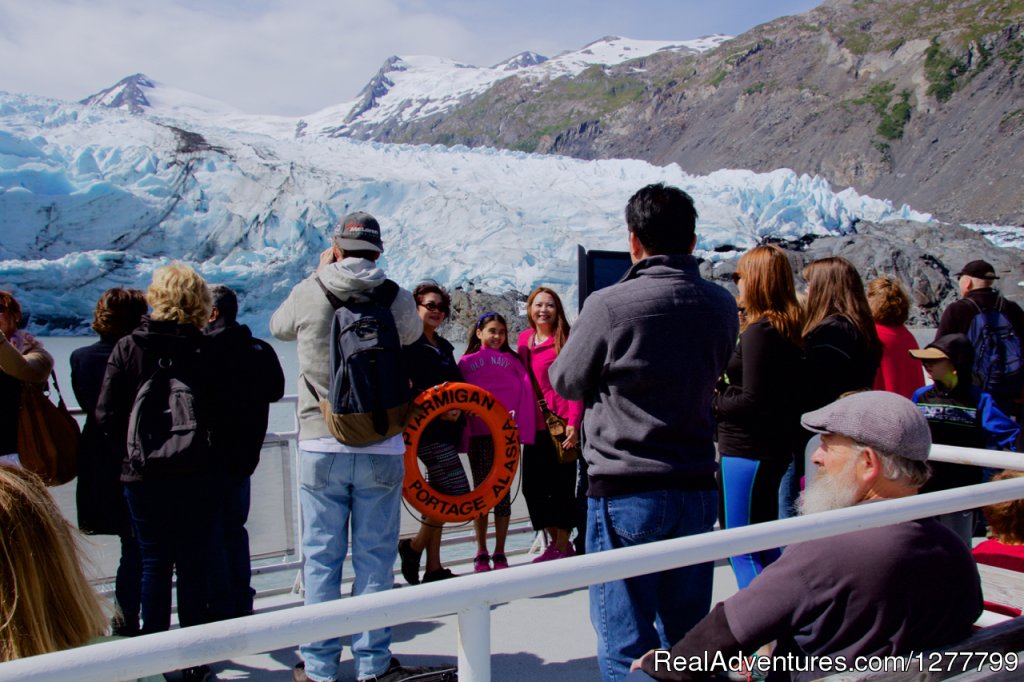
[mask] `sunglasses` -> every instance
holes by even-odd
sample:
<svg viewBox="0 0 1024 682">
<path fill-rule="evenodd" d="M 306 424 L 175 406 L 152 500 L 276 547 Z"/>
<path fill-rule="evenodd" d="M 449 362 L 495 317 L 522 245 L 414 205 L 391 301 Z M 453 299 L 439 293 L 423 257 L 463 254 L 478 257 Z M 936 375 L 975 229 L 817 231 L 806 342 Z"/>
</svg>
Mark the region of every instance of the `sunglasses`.
<svg viewBox="0 0 1024 682">
<path fill-rule="evenodd" d="M 734 284 L 736 284 L 741 280 L 741 276 L 738 272 L 734 272 L 731 276 L 731 279 Z"/>
<path fill-rule="evenodd" d="M 418 303 L 419 306 L 427 309 L 428 311 L 435 312 L 439 311 L 447 314 L 447 309 L 444 305 L 440 305 L 433 302 L 426 303 Z"/>
</svg>

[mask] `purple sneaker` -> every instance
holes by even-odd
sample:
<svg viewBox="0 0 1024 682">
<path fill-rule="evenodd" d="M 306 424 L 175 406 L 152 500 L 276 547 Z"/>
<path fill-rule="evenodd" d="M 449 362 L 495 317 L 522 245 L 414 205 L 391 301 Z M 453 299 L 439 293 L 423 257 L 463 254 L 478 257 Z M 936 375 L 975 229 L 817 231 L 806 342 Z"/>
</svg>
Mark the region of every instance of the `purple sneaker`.
<svg viewBox="0 0 1024 682">
<path fill-rule="evenodd" d="M 505 569 L 509 567 L 509 565 L 505 554 L 500 553 L 496 553 L 492 558 L 493 570 Z"/>
<path fill-rule="evenodd" d="M 490 563 L 491 556 L 486 551 L 482 551 L 475 556 L 473 564 L 474 566 L 474 572 L 487 572 L 491 570 Z"/>
</svg>

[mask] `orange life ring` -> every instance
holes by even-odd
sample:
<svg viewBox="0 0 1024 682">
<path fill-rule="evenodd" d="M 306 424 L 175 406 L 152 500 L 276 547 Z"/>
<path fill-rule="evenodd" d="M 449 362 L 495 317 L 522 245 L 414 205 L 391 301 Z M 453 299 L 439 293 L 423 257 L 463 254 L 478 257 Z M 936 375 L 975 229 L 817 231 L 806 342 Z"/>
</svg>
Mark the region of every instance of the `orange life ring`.
<svg viewBox="0 0 1024 682">
<path fill-rule="evenodd" d="M 471 520 L 486 514 L 507 494 L 515 477 L 520 455 L 518 428 L 513 418 L 500 402 L 488 391 L 467 383 L 453 382 L 438 385 L 424 391 L 414 401 L 423 410 L 410 421 L 403 433 L 405 445 L 403 495 L 409 504 L 429 519 L 438 522 L 462 522 Z M 420 469 L 417 459 L 418 444 L 423 431 L 430 422 L 441 414 L 454 409 L 470 412 L 484 421 L 491 433 L 495 454 L 492 466 L 486 478 L 474 489 L 464 495 L 447 495 L 431 488 Z"/>
</svg>

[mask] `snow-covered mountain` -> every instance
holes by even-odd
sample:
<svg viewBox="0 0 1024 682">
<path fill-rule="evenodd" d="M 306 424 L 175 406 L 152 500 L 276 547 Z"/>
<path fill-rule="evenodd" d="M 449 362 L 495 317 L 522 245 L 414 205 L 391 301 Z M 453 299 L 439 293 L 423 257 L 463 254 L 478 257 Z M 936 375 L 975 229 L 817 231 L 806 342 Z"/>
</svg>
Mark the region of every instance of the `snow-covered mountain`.
<svg viewBox="0 0 1024 682">
<path fill-rule="evenodd" d="M 714 252 L 721 245 L 753 246 L 764 234 L 787 237 L 846 232 L 856 220 L 929 220 L 928 216 L 848 191 L 833 193 L 826 181 L 783 170 L 762 174 L 733 169 L 695 178 L 674 165 L 662 168 L 638 161 L 587 161 L 496 150 L 393 145 L 309 136 L 281 138 L 232 128 L 233 114 L 207 120 L 147 115 L 26 96 L 0 95 L 0 285 L 14 290 L 41 325 L 83 329 L 97 297 L 110 285 L 145 287 L 153 268 L 176 258 L 193 263 L 210 281 L 228 284 L 241 292 L 243 319 L 264 335 L 268 318 L 293 284 L 310 272 L 327 242 L 328 226 L 349 210 L 369 210 L 384 228 L 384 267 L 404 286 L 429 277 L 450 286 L 468 285 L 488 291 L 527 290 L 544 282 L 575 300 L 577 243 L 589 249 L 624 249 L 627 241 L 621 213 L 627 199 L 639 186 L 664 181 L 692 193 L 700 212 L 698 253 L 714 261 L 736 255 Z"/>
<path fill-rule="evenodd" d="M 391 56 L 355 98 L 298 118 L 246 115 L 223 103 L 180 90 L 142 74 L 130 76 L 111 87 L 82 100 L 81 104 L 126 110 L 132 113 L 183 119 L 213 125 L 229 125 L 234 128 L 283 137 L 310 135 L 348 136 L 386 122 L 405 123 L 449 110 L 484 92 L 503 79 L 512 78 L 542 81 L 575 76 L 594 66 L 608 67 L 661 52 L 697 53 L 712 49 L 730 37 L 719 34 L 693 40 L 672 42 L 632 39 L 610 36 L 550 59 L 532 52 L 522 53 L 491 67 L 476 67 L 445 58 L 429 56 Z"/>
</svg>

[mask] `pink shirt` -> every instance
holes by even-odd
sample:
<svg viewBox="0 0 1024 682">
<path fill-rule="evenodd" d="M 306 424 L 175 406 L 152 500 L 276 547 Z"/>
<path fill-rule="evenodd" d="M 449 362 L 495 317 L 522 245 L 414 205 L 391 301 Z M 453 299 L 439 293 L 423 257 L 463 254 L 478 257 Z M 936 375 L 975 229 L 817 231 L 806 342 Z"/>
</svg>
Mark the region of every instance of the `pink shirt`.
<svg viewBox="0 0 1024 682">
<path fill-rule="evenodd" d="M 553 337 L 550 337 L 531 350 L 530 345 L 534 333 L 532 329 L 526 329 L 519 334 L 517 345 L 517 351 L 521 357 L 532 369 L 549 408 L 554 412 L 568 421 L 569 425 L 578 429 L 581 423 L 584 409 L 582 401 L 573 401 L 563 398 L 555 392 L 551 384 L 548 373 L 550 366 L 554 363 L 556 356 Z M 536 410 L 537 425 L 543 425 L 543 420 L 538 406 Z"/>
<path fill-rule="evenodd" d="M 919 347 L 913 336 L 905 326 L 892 327 L 875 323 L 876 329 L 883 348 L 882 358 L 875 379 L 873 388 L 896 393 L 910 399 L 913 393 L 925 384 L 922 362 L 909 355 L 909 351 Z"/>
<path fill-rule="evenodd" d="M 488 391 L 511 413 L 519 428 L 520 443 L 533 443 L 536 429 L 535 414 L 535 396 L 529 376 L 521 361 L 512 353 L 497 351 L 482 347 L 479 351 L 461 356 L 458 364 L 465 381 Z M 490 431 L 481 419 L 469 415 L 467 427 L 467 436 L 489 435 Z"/>
</svg>

